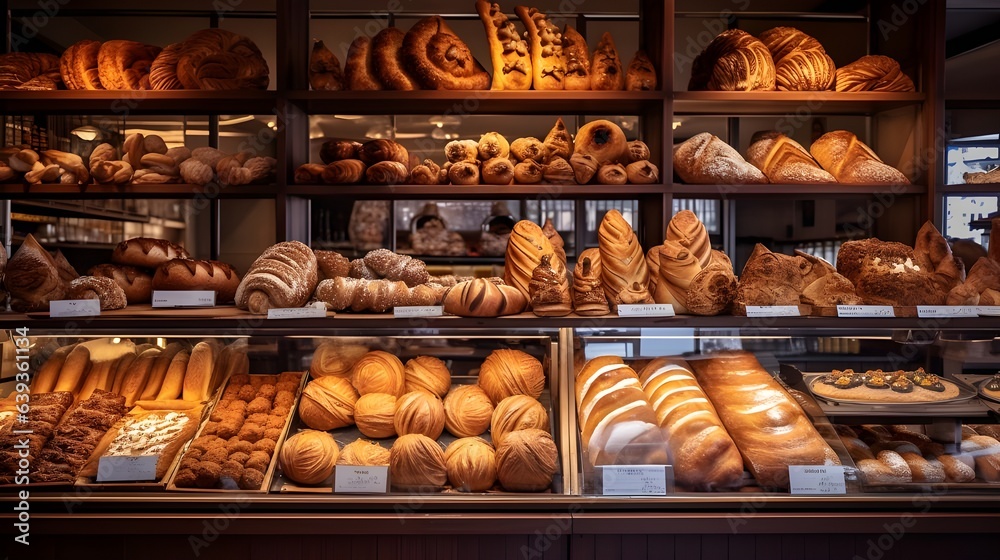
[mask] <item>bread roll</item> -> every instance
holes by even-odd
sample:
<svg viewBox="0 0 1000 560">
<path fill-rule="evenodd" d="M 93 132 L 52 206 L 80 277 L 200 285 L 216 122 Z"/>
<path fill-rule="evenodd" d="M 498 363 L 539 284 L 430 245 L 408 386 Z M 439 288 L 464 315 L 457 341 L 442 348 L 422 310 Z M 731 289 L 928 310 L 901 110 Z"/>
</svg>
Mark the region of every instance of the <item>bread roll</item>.
<svg viewBox="0 0 1000 560">
<path fill-rule="evenodd" d="M 629 91 L 647 91 L 656 90 L 657 86 L 657 78 L 655 69 L 651 60 L 645 51 L 640 49 L 636 52 L 625 73 L 626 78 L 625 89 Z"/>
<path fill-rule="evenodd" d="M 157 290 L 188 290 L 195 289 L 216 291 L 216 304 L 230 303 L 234 301 L 236 291 L 240 282 L 239 276 L 231 265 L 217 261 L 185 259 L 173 259 L 160 265 L 157 269 L 152 280 L 152 289 Z"/>
<path fill-rule="evenodd" d="M 424 355 L 410 359 L 406 363 L 404 369 L 404 383 L 406 393 L 421 390 L 434 394 L 441 398 L 447 394 L 451 386 L 451 374 L 445 362 L 435 357 Z"/>
<path fill-rule="evenodd" d="M 323 168 L 320 174 L 322 181 L 329 184 L 353 184 L 358 183 L 366 178 L 367 166 L 361 161 L 357 159 L 345 159 L 332 162 Z"/>
<path fill-rule="evenodd" d="M 497 478 L 496 460 L 494 447 L 481 438 L 476 437 L 460 438 L 452 443 L 446 448 L 444 455 L 448 479 L 454 489 L 463 492 L 484 492 L 492 488 Z"/>
<path fill-rule="evenodd" d="M 390 451 L 375 442 L 358 439 L 345 446 L 341 451 L 336 464 L 360 466 L 389 466 L 390 458 Z"/>
<path fill-rule="evenodd" d="M 442 401 L 437 395 L 421 390 L 417 390 L 405 394 L 396 401 L 394 416 L 394 427 L 397 434 L 402 435 L 418 433 L 435 440 L 440 436 L 444 429 L 445 423 L 445 414 Z"/>
<path fill-rule="evenodd" d="M 535 90 L 564 90 L 565 68 L 562 50 L 562 36 L 559 28 L 554 25 L 543 12 L 535 8 L 530 8 L 523 6 L 517 6 L 514 10 L 526 28 L 531 57 L 532 84 Z"/>
<path fill-rule="evenodd" d="M 85 276 L 74 279 L 69 283 L 66 294 L 66 298 L 71 300 L 92 299 L 99 300 L 101 310 L 112 310 L 125 308 L 127 304 L 127 299 L 123 289 L 112 279 L 103 277 Z"/>
<path fill-rule="evenodd" d="M 216 354 L 214 346 L 206 340 L 195 345 L 191 352 L 184 378 L 182 398 L 187 401 L 205 401 L 209 399 L 213 390 L 212 384 Z"/>
<path fill-rule="evenodd" d="M 491 352 L 483 363 L 480 369 L 478 384 L 490 398 L 491 402 L 495 405 L 505 398 L 513 395 L 524 394 L 536 399 L 540 397 L 545 386 L 545 374 L 541 363 L 534 357 L 520 350 L 508 349 L 499 349 Z"/>
<path fill-rule="evenodd" d="M 699 382 L 719 414 L 726 429 L 743 455 L 745 465 L 763 488 L 788 487 L 788 465 L 840 465 L 836 454 L 816 430 L 801 408 L 762 367 L 752 355 L 741 351 L 708 359 L 697 360 L 689 362 L 697 374 Z"/>
<path fill-rule="evenodd" d="M 538 400 L 526 395 L 512 395 L 499 402 L 494 410 L 491 421 L 490 428 L 491 439 L 495 446 L 500 446 L 506 436 L 515 431 L 532 428 L 549 431 L 549 418 L 544 406 Z"/>
<path fill-rule="evenodd" d="M 687 363 L 680 359 L 656 358 L 644 367 L 639 374 L 643 390 L 656 413 L 658 425 L 663 429 L 674 469 L 675 479 L 680 486 L 693 490 L 712 490 L 739 486 L 743 472 L 743 461 L 737 448 L 707 396 L 699 385 Z"/>
<path fill-rule="evenodd" d="M 484 433 L 489 429 L 494 409 L 492 402 L 486 393 L 477 385 L 457 385 L 452 388 L 443 400 L 443 404 L 445 412 L 445 426 L 449 433 L 460 438 L 478 436 Z"/>
<path fill-rule="evenodd" d="M 373 164 L 366 169 L 365 173 L 365 177 L 368 183 L 376 185 L 396 185 L 406 183 L 409 175 L 406 165 L 393 161 L 381 161 Z"/>
<path fill-rule="evenodd" d="M 151 89 L 149 79 L 149 72 L 154 60 L 160 52 L 162 48 L 133 41 L 117 40 L 103 42 L 98 51 L 98 70 L 101 83 L 104 89 L 115 90 L 130 90 Z"/>
<path fill-rule="evenodd" d="M 405 392 L 405 382 L 404 367 L 401 361 L 394 355 L 384 351 L 373 351 L 366 354 L 354 365 L 351 382 L 361 396 L 373 392 L 390 394 L 401 398 Z"/>
<path fill-rule="evenodd" d="M 552 157 L 543 169 L 543 179 L 548 183 L 553 184 L 570 185 L 575 184 L 575 172 L 571 165 L 562 157 Z"/>
<path fill-rule="evenodd" d="M 758 168 L 746 162 L 738 152 L 716 136 L 709 133 L 700 133 L 681 143 L 674 146 L 673 151 L 674 172 L 687 184 L 760 184 L 769 182 L 766 177 Z"/>
<path fill-rule="evenodd" d="M 397 401 L 396 396 L 383 393 L 369 393 L 358 398 L 354 408 L 354 420 L 359 431 L 367 437 L 376 438 L 386 438 L 396 436 L 397 432 L 394 425 L 395 412 Z"/>
<path fill-rule="evenodd" d="M 310 369 L 311 378 L 317 378 L 327 376 L 350 377 L 354 366 L 369 350 L 368 346 L 357 344 L 340 344 L 335 341 L 330 341 L 319 344 L 313 354 Z"/>
<path fill-rule="evenodd" d="M 542 491 L 550 487 L 553 477 L 558 470 L 558 450 L 550 434 L 543 430 L 527 429 L 511 433 L 498 448 L 496 457 L 498 478 L 504 489 L 514 492 L 533 492 Z"/>
<path fill-rule="evenodd" d="M 459 185 L 475 185 L 480 183 L 480 171 L 477 163 L 469 161 L 461 161 L 451 165 L 448 169 L 448 179 L 452 184 Z"/>
<path fill-rule="evenodd" d="M 415 23 L 405 36 L 402 51 L 404 64 L 414 78 L 426 89 L 481 90 L 489 88 L 490 76 L 473 56 L 467 46 L 450 28 L 441 16 L 430 16 Z"/>
<path fill-rule="evenodd" d="M 524 90 L 531 89 L 532 81 L 532 63 L 528 43 L 521 35 L 514 24 L 507 17 L 496 3 L 491 3 L 485 0 L 477 0 L 476 8 L 485 29 L 493 68 L 491 90 Z"/>
<path fill-rule="evenodd" d="M 447 482 L 447 471 L 442 448 L 436 441 L 422 434 L 408 434 L 397 439 L 390 450 L 390 477 L 393 487 L 404 490 L 419 491 L 436 491 Z"/>
<path fill-rule="evenodd" d="M 514 166 L 508 158 L 504 157 L 495 157 L 483 162 L 481 174 L 482 181 L 486 184 L 505 185 L 510 184 L 514 178 Z"/>
<path fill-rule="evenodd" d="M 876 154 L 854 134 L 843 130 L 827 132 L 814 142 L 810 148 L 810 152 L 825 170 L 842 183 L 861 184 L 909 184 L 907 177 L 895 168 L 882 162 Z"/>
<path fill-rule="evenodd" d="M 93 40 L 82 40 L 68 47 L 62 54 L 59 67 L 62 80 L 68 89 L 75 90 L 96 90 L 105 89 L 100 80 L 98 65 L 98 58 L 101 42 Z"/>
<path fill-rule="evenodd" d="M 357 392 L 347 379 L 331 376 L 311 380 L 303 390 L 298 411 L 300 419 L 311 428 L 324 431 L 350 426 L 355 423 L 355 407 L 359 397 Z"/>
<path fill-rule="evenodd" d="M 730 29 L 718 35 L 695 59 L 692 66 L 688 90 L 742 91 L 775 90 L 775 66 L 769 50 L 764 44 L 745 31 L 737 29 Z"/>
</svg>

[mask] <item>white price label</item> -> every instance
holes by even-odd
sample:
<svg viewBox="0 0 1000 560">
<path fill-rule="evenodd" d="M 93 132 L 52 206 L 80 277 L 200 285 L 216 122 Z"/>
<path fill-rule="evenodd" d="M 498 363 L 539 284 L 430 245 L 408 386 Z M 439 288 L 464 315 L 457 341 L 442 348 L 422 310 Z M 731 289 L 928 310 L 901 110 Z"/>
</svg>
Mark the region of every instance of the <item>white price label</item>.
<svg viewBox="0 0 1000 560">
<path fill-rule="evenodd" d="M 97 482 L 156 481 L 156 468 L 160 458 L 160 455 L 144 455 L 140 456 L 104 456 L 99 459 Z"/>
<path fill-rule="evenodd" d="M 152 307 L 157 308 L 200 307 L 211 307 L 215 306 L 216 298 L 216 292 L 209 290 L 183 290 L 179 291 L 169 290 L 154 290 L 152 296 Z"/>
<path fill-rule="evenodd" d="M 676 315 L 672 304 L 619 304 L 617 307 L 619 317 L 672 317 Z"/>
<path fill-rule="evenodd" d="M 894 309 L 892 306 L 870 305 L 838 305 L 837 308 L 838 317 L 895 317 Z"/>
<path fill-rule="evenodd" d="M 977 311 L 978 315 L 983 316 L 1000 316 L 1000 306 L 977 306 Z"/>
<path fill-rule="evenodd" d="M 444 316 L 443 306 L 400 306 L 398 307 L 394 307 L 393 312 L 395 318 L 437 317 Z"/>
<path fill-rule="evenodd" d="M 355 493 L 380 494 L 388 492 L 388 466 L 362 466 L 336 465 L 334 493 Z"/>
<path fill-rule="evenodd" d="M 96 299 L 83 299 L 81 300 L 56 300 L 50 302 L 50 317 L 56 318 L 61 317 L 100 316 L 100 301 Z"/>
<path fill-rule="evenodd" d="M 662 496 L 667 494 L 667 470 L 672 468 L 661 465 L 617 465 L 615 466 L 603 466 L 602 471 L 603 495 L 623 496 L 632 495 Z"/>
<path fill-rule="evenodd" d="M 316 318 L 326 318 L 327 314 L 325 306 L 321 303 L 317 305 L 298 308 L 273 308 L 268 310 L 267 319 L 293 319 Z"/>
<path fill-rule="evenodd" d="M 787 306 L 746 306 L 747 317 L 796 317 L 800 316 L 800 310 L 798 306 L 792 305 Z"/>
<path fill-rule="evenodd" d="M 979 315 L 977 306 L 917 306 L 918 317 L 923 318 L 945 318 L 968 317 L 976 317 Z"/>
<path fill-rule="evenodd" d="M 822 495 L 829 494 L 846 494 L 845 466 L 817 466 L 813 465 L 795 466 L 789 465 L 790 494 Z"/>
</svg>

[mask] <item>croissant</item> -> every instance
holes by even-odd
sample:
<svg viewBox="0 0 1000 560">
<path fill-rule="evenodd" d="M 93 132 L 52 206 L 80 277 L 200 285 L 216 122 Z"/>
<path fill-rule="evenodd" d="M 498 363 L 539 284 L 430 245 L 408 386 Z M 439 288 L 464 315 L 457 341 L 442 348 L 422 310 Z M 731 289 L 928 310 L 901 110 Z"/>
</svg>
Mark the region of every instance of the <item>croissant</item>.
<svg viewBox="0 0 1000 560">
<path fill-rule="evenodd" d="M 348 89 L 357 91 L 366 90 L 381 90 L 382 86 L 377 78 L 373 64 L 372 41 L 368 36 L 358 35 L 350 45 L 348 52 L 345 69 L 345 80 Z"/>
<path fill-rule="evenodd" d="M 153 61 L 160 52 L 161 48 L 132 41 L 118 40 L 112 40 L 102 44 L 98 53 L 98 67 L 101 84 L 108 90 L 131 90 L 150 89 L 148 76 Z"/>
<path fill-rule="evenodd" d="M 322 40 L 316 40 L 311 51 L 308 70 L 310 86 L 317 91 L 339 91 L 344 89 L 344 74 L 338 59 L 325 45 Z"/>
<path fill-rule="evenodd" d="M 630 295 L 628 299 L 644 299 L 642 292 L 652 301 L 652 297 L 648 294 L 649 275 L 642 249 L 631 227 L 617 209 L 612 209 L 606 213 L 599 227 L 598 238 L 602 271 L 602 278 L 605 294 L 615 307 L 619 303 L 629 303 L 622 300 L 622 294 L 627 291 L 639 292 Z"/>
<path fill-rule="evenodd" d="M 265 250 L 261 256 L 255 260 L 240 283 L 236 295 L 237 307 L 255 313 L 265 313 L 272 308 L 282 308 L 301 307 L 308 301 L 318 282 L 318 266 L 316 256 L 309 247 L 298 241 L 289 241 L 275 244 Z"/>
<path fill-rule="evenodd" d="M 736 91 L 775 90 L 775 71 L 774 62 L 767 47 L 760 41 L 744 31 L 737 29 L 730 29 L 718 35 L 701 54 L 696 57 L 693 63 L 688 89 L 692 91 L 703 90 Z"/>
<path fill-rule="evenodd" d="M 400 163 L 405 166 L 409 166 L 409 154 L 405 147 L 395 141 L 384 139 L 376 139 L 364 143 L 358 150 L 358 158 L 368 166 L 374 165 L 376 163 L 386 161 L 392 161 Z"/>
<path fill-rule="evenodd" d="M 407 181 L 409 174 L 405 164 L 394 161 L 380 161 L 368 167 L 365 173 L 365 177 L 369 183 L 379 185 L 392 185 L 403 184 Z"/>
<path fill-rule="evenodd" d="M 835 79 L 835 89 L 842 92 L 871 91 L 908 92 L 916 91 L 913 82 L 901 69 L 898 62 L 890 57 L 878 55 L 871 55 L 862 57 L 856 61 L 837 69 Z"/>
<path fill-rule="evenodd" d="M 180 58 L 180 53 L 183 46 L 182 42 L 169 45 L 160 52 L 153 61 L 151 67 L 149 76 L 150 86 L 152 90 L 178 90 L 184 87 L 177 75 L 177 65 Z"/>
<path fill-rule="evenodd" d="M 573 283 L 573 302 L 575 310 L 578 315 L 586 316 L 607 315 L 610 311 L 601 280 L 602 270 L 599 248 L 590 248 L 583 251 L 580 255 L 574 270 Z"/>
<path fill-rule="evenodd" d="M 196 32 L 183 41 L 177 65 L 177 77 L 186 89 L 230 90 L 243 89 L 267 89 L 269 82 L 269 69 L 266 61 L 255 43 L 249 38 L 223 29 L 213 28 Z"/>
<path fill-rule="evenodd" d="M 362 161 L 355 159 L 347 159 L 333 162 L 323 168 L 321 175 L 323 182 L 331 184 L 352 184 L 361 182 L 365 178 L 367 166 Z"/>
<path fill-rule="evenodd" d="M 490 50 L 493 69 L 492 90 L 524 90 L 531 89 L 532 81 L 532 65 L 527 41 L 523 39 L 515 26 L 502 11 L 497 3 L 491 3 L 484 0 L 477 0 L 476 8 L 485 29 Z"/>
<path fill-rule="evenodd" d="M 386 89 L 395 90 L 413 90 L 420 89 L 418 84 L 406 70 L 402 62 L 401 51 L 405 35 L 402 31 L 395 27 L 387 27 L 379 32 L 372 40 L 372 64 L 378 79 Z"/>
<path fill-rule="evenodd" d="M 321 161 L 325 164 L 329 164 L 335 161 L 350 159 L 358 159 L 359 155 L 359 151 L 362 145 L 360 143 L 348 140 L 328 140 L 321 145 L 320 154 Z"/>
<path fill-rule="evenodd" d="M 440 16 L 430 16 L 417 22 L 405 36 L 402 50 L 403 62 L 414 78 L 426 89 L 480 90 L 489 88 L 490 76 L 472 54 L 468 47 L 450 28 Z"/>
<path fill-rule="evenodd" d="M 516 6 L 515 11 L 527 30 L 527 35 L 530 44 L 532 77 L 534 90 L 564 90 L 565 69 L 562 50 L 562 36 L 559 28 L 552 24 L 544 13 L 537 9 L 523 6 Z"/>
<path fill-rule="evenodd" d="M 101 45 L 101 41 L 83 40 L 72 45 L 65 50 L 60 59 L 60 72 L 63 82 L 68 89 L 79 90 L 93 90 L 106 89 L 101 85 L 98 67 L 98 55 Z"/>
</svg>

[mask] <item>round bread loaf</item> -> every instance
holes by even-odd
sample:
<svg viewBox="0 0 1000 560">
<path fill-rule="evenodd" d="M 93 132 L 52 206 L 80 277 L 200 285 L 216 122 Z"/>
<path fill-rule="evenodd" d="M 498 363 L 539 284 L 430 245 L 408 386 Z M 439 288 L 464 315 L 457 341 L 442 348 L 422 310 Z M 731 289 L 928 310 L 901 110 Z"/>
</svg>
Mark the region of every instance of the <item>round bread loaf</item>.
<svg viewBox="0 0 1000 560">
<path fill-rule="evenodd" d="M 434 394 L 442 398 L 446 395 L 451 387 L 451 375 L 445 362 L 433 356 L 418 356 L 407 361 L 404 370 L 404 380 L 406 392 L 421 390 Z"/>
<path fill-rule="evenodd" d="M 493 351 L 486 359 L 481 367 L 479 377 L 479 385 L 495 405 L 505 398 L 513 395 L 524 394 L 536 399 L 541 395 L 545 385 L 545 375 L 542 365 L 537 359 L 522 351 L 511 349 L 499 349 Z"/>
<path fill-rule="evenodd" d="M 339 344 L 332 341 L 320 344 L 314 351 L 310 367 L 310 374 L 314 379 L 327 376 L 332 376 L 350 378 L 354 366 L 369 350 L 367 346 L 355 344 Z"/>
<path fill-rule="evenodd" d="M 495 483 L 497 476 L 495 451 L 494 447 L 481 438 L 475 437 L 460 438 L 452 443 L 445 449 L 445 460 L 448 479 L 450 483 L 456 490 L 464 492 L 483 492 L 489 490 Z"/>
<path fill-rule="evenodd" d="M 279 455 L 279 463 L 285 476 L 298 483 L 311 485 L 321 483 L 333 474 L 339 455 L 339 448 L 332 435 L 326 432 L 315 430 L 304 430 L 297 433 L 286 440 L 281 448 Z"/>
<path fill-rule="evenodd" d="M 385 393 L 400 397 L 405 393 L 404 370 L 403 364 L 396 356 L 384 351 L 372 351 L 363 356 L 354 366 L 352 376 L 352 382 L 355 388 L 360 395 L 371 393 Z"/>
<path fill-rule="evenodd" d="M 496 407 L 493 414 L 491 424 L 491 436 L 494 446 L 500 446 L 506 436 L 515 431 L 532 428 L 549 431 L 549 418 L 544 406 L 538 400 L 526 395 L 513 395 L 502 400 Z"/>
<path fill-rule="evenodd" d="M 498 447 L 496 456 L 498 477 L 505 490 L 517 492 L 536 492 L 545 490 L 551 485 L 553 477 L 558 467 L 558 450 L 552 438 L 546 431 L 535 429 L 527 429 L 513 432 L 506 437 L 502 445 Z"/>
<path fill-rule="evenodd" d="M 395 432 L 401 435 L 419 433 L 436 440 L 441 435 L 445 424 L 445 414 L 441 399 L 434 394 L 421 390 L 417 390 L 404 395 L 396 401 L 394 420 Z"/>
<path fill-rule="evenodd" d="M 436 491 L 447 483 L 447 472 L 442 448 L 436 441 L 422 434 L 406 434 L 397 439 L 390 451 L 390 479 L 394 488 L 405 490 L 430 491 Z"/>
<path fill-rule="evenodd" d="M 443 403 L 445 412 L 446 428 L 452 435 L 461 438 L 481 435 L 489 428 L 494 410 L 493 404 L 487 394 L 478 385 L 460 385 L 454 387 L 445 397 Z"/>
<path fill-rule="evenodd" d="M 127 304 L 127 298 L 125 292 L 114 280 L 105 277 L 89 276 L 82 276 L 71 281 L 66 295 L 67 299 L 99 299 L 101 310 L 124 309 Z"/>
<path fill-rule="evenodd" d="M 311 428 L 325 431 L 352 425 L 355 421 L 354 416 L 355 406 L 359 397 L 349 381 L 339 377 L 330 376 L 310 381 L 303 391 L 299 408 L 299 416 L 304 423 Z"/>
<path fill-rule="evenodd" d="M 354 416 L 357 427 L 364 436 L 375 438 L 386 438 L 395 436 L 397 432 L 394 426 L 394 422 L 397 400 L 396 396 L 383 393 L 369 393 L 360 397 L 355 406 Z"/>
</svg>

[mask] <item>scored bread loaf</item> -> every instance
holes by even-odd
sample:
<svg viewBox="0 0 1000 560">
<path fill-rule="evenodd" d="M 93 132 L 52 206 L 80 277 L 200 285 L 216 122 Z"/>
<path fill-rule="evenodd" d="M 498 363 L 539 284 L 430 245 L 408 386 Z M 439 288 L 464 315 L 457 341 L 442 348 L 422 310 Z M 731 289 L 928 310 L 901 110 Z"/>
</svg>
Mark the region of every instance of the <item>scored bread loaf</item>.
<svg viewBox="0 0 1000 560">
<path fill-rule="evenodd" d="M 837 180 L 816 162 L 806 149 L 789 137 L 777 131 L 767 131 L 754 134 L 747 152 L 747 161 L 762 171 L 769 181 L 776 184 L 833 183 Z"/>
<path fill-rule="evenodd" d="M 188 259 L 177 258 L 163 263 L 156 270 L 151 282 L 152 290 L 211 290 L 216 292 L 216 304 L 233 303 L 240 281 L 239 276 L 231 265 L 217 261 Z"/>
<path fill-rule="evenodd" d="M 907 177 L 897 169 L 882 162 L 872 149 L 864 143 L 853 133 L 842 130 L 825 133 L 811 145 L 810 152 L 825 170 L 829 172 L 838 182 L 856 184 L 909 184 Z"/>
<path fill-rule="evenodd" d="M 626 464 L 666 464 L 668 460 L 664 440 L 653 409 L 643 392 L 637 373 L 616 356 L 602 356 L 588 361 L 576 375 L 576 399 L 582 444 L 589 462 L 593 465 Z"/>
<path fill-rule="evenodd" d="M 112 254 L 112 261 L 118 264 L 129 265 L 142 268 L 154 269 L 165 262 L 177 258 L 186 259 L 190 257 L 187 251 L 182 247 L 166 240 L 142 237 L 138 237 L 123 241 L 117 245 Z"/>
<path fill-rule="evenodd" d="M 498 285 L 486 279 L 479 278 L 468 281 L 462 282 L 451 288 L 443 300 L 444 311 L 453 315 L 472 317 L 496 317 L 515 314 L 523 312 L 528 304 L 528 299 L 516 287 L 505 285 Z"/>
<path fill-rule="evenodd" d="M 593 52 L 590 68 L 590 74 L 591 80 L 590 85 L 592 90 L 625 90 L 626 77 L 612 35 L 606 31 L 602 36 L 597 46 Z"/>
<path fill-rule="evenodd" d="M 642 387 L 656 413 L 658 424 L 663 429 L 677 482 L 684 488 L 694 490 L 711 490 L 736 487 L 740 484 L 743 473 L 743 462 L 738 449 L 726 430 L 714 407 L 698 383 L 688 364 L 682 359 L 656 358 L 639 372 Z"/>
<path fill-rule="evenodd" d="M 698 134 L 673 147 L 673 165 L 675 173 L 686 183 L 693 184 L 759 184 L 768 182 L 767 177 L 756 167 L 747 162 L 737 151 L 719 138 L 707 132 Z"/>
<path fill-rule="evenodd" d="M 788 395 L 752 354 L 744 352 L 732 352 L 705 359 L 689 361 L 702 387 L 720 416 L 726 429 L 743 455 L 744 461 L 760 486 L 767 488 L 784 488 L 788 486 L 788 465 L 840 465 L 837 454 L 826 442 L 794 399 Z"/>
<path fill-rule="evenodd" d="M 565 24 L 562 34 L 562 49 L 565 62 L 565 90 L 591 90 L 591 80 L 590 71 L 591 59 L 587 43 L 580 33 L 571 25 Z"/>
<path fill-rule="evenodd" d="M 197 343 L 192 350 L 188 361 L 183 383 L 182 398 L 186 401 L 206 401 L 211 395 L 213 377 L 216 354 L 215 348 L 210 342 L 205 341 Z"/>
<path fill-rule="evenodd" d="M 152 276 L 148 273 L 133 266 L 110 264 L 101 264 L 93 267 L 88 271 L 88 275 L 113 279 L 121 287 L 125 294 L 128 305 L 150 303 L 152 290 Z"/>
<path fill-rule="evenodd" d="M 263 314 L 272 308 L 291 308 L 303 306 L 310 298 L 318 283 L 318 266 L 316 256 L 309 247 L 299 241 L 289 241 L 276 244 L 265 250 L 259 258 L 255 260 L 239 285 L 235 295 L 236 305 L 241 309 L 248 310 L 252 313 Z"/>
</svg>

